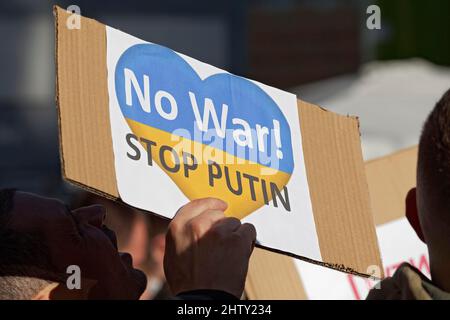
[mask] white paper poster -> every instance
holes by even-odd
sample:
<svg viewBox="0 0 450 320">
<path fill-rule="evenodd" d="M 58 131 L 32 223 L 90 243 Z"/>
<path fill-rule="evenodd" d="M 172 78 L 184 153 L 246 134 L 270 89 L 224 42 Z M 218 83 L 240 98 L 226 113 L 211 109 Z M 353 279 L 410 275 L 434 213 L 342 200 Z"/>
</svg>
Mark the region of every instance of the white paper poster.
<svg viewBox="0 0 450 320">
<path fill-rule="evenodd" d="M 257 241 L 264 246 L 321 261 L 321 256 L 316 232 L 303 157 L 297 100 L 295 95 L 237 76 L 203 63 L 159 45 L 143 41 L 107 26 L 107 55 L 109 104 L 116 174 L 119 193 L 123 201 L 133 206 L 171 218 L 178 209 L 192 199 L 217 196 L 228 203 L 227 215 L 234 216 L 254 224 L 258 232 Z"/>
<path fill-rule="evenodd" d="M 384 272 L 386 277 L 392 276 L 397 268 L 404 262 L 408 262 L 422 272 L 425 276 L 430 277 L 430 271 L 427 247 L 417 236 L 405 217 L 377 227 L 377 235 L 384 268 Z M 369 291 L 378 281 L 372 281 L 372 280 L 320 267 L 299 260 L 294 263 L 296 263 L 307 297 L 314 300 L 336 299 L 343 300 L 356 300 L 365 299 Z"/>
</svg>

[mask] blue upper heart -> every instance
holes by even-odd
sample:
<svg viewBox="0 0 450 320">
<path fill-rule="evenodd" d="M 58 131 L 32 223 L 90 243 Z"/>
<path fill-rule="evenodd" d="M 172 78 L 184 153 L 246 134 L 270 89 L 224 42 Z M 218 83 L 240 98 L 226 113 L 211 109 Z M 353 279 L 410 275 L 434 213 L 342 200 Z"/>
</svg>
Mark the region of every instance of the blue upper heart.
<svg viewBox="0 0 450 320">
<path fill-rule="evenodd" d="M 202 80 L 195 71 L 182 57 L 172 50 L 155 44 L 139 44 L 130 47 L 123 53 L 118 61 L 115 71 L 115 87 L 117 99 L 122 112 L 125 117 L 164 131 L 171 133 L 180 128 L 185 129 L 186 135 L 182 133 L 177 134 L 219 148 L 235 156 L 256 162 L 291 174 L 294 166 L 293 162 L 291 136 L 289 125 L 280 109 L 269 95 L 252 82 L 244 78 L 227 73 L 219 73 Z M 201 117 L 203 113 L 205 97 L 212 100 L 219 118 L 221 114 L 222 104 L 228 104 L 228 110 L 227 129 L 242 128 L 233 124 L 231 119 L 236 118 L 243 119 L 248 122 L 251 128 L 255 128 L 256 124 L 273 129 L 273 119 L 279 120 L 283 155 L 282 159 L 277 159 L 275 152 L 276 148 L 270 148 L 275 143 L 274 135 L 270 133 L 264 152 L 250 150 L 235 143 L 232 136 L 232 131 L 227 131 L 226 141 L 216 136 L 212 139 L 200 134 L 195 124 L 195 119 L 189 95 L 190 90 L 195 94 Z M 150 113 L 144 111 L 140 105 L 136 92 L 132 89 L 132 106 L 126 105 L 124 68 L 132 70 L 136 76 L 140 88 L 144 88 L 143 81 L 145 74 L 149 77 L 152 108 Z M 176 100 L 178 107 L 178 116 L 173 120 L 163 119 L 154 109 L 154 95 L 159 89 L 170 93 Z M 215 128 L 210 118 L 209 129 Z M 167 99 L 161 101 L 168 103 Z"/>
</svg>

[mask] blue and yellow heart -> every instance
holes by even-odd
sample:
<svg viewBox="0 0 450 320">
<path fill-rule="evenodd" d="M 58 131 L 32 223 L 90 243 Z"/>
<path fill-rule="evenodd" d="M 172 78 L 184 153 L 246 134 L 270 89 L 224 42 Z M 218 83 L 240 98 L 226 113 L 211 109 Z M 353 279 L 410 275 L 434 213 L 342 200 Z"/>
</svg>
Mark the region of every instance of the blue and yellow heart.
<svg viewBox="0 0 450 320">
<path fill-rule="evenodd" d="M 154 44 L 140 44 L 129 47 L 119 58 L 115 71 L 115 88 L 118 104 L 133 134 L 138 137 L 145 148 L 149 148 L 148 141 L 152 141 L 150 156 L 188 198 L 216 197 L 228 202 L 227 215 L 243 218 L 271 201 L 277 206 L 275 197 L 279 196 L 278 203 L 285 201 L 288 196 L 286 185 L 290 178 L 294 167 L 290 129 L 289 124 L 278 106 L 268 94 L 253 82 L 225 72 L 212 75 L 202 80 L 188 62 L 173 50 Z M 149 181 L 149 192 L 168 192 Z"/>
</svg>

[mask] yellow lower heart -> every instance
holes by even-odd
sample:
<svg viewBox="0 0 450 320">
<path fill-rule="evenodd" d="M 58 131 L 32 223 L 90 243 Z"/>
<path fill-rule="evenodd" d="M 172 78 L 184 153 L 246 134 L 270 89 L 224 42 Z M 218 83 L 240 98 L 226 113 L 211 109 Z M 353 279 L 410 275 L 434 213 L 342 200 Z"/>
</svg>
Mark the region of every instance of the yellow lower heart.
<svg viewBox="0 0 450 320">
<path fill-rule="evenodd" d="M 151 127 L 127 118 L 127 122 L 132 131 L 136 136 L 155 142 L 156 146 L 151 149 L 152 158 L 158 165 L 175 183 L 188 199 L 192 200 L 207 197 L 217 197 L 228 203 L 227 216 L 232 216 L 241 219 L 247 216 L 262 206 L 273 200 L 273 205 L 281 205 L 283 190 L 290 178 L 290 174 L 267 167 L 251 161 L 236 157 L 219 149 Z M 160 150 L 160 146 L 169 146 L 178 157 L 179 161 L 178 167 L 170 151 L 162 153 L 164 157 L 162 166 Z M 192 168 L 192 158 L 188 157 L 184 160 L 190 163 L 184 163 L 183 152 L 193 155 L 198 162 L 196 168 L 191 170 L 184 170 L 184 165 Z M 214 161 L 214 164 L 208 163 L 208 160 Z M 288 197 L 286 191 L 284 200 Z M 280 196 L 277 202 L 276 195 Z"/>
</svg>

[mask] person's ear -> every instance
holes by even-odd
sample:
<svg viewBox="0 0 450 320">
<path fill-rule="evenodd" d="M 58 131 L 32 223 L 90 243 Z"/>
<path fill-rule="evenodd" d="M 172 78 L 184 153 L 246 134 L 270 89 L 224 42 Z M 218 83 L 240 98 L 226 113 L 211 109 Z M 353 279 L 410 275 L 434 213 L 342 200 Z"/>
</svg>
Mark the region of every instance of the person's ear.
<svg viewBox="0 0 450 320">
<path fill-rule="evenodd" d="M 426 243 L 420 223 L 419 218 L 417 206 L 416 193 L 416 188 L 412 188 L 407 194 L 405 203 L 406 205 L 406 217 L 412 227 L 415 231 L 418 237 L 425 243 Z"/>
</svg>

